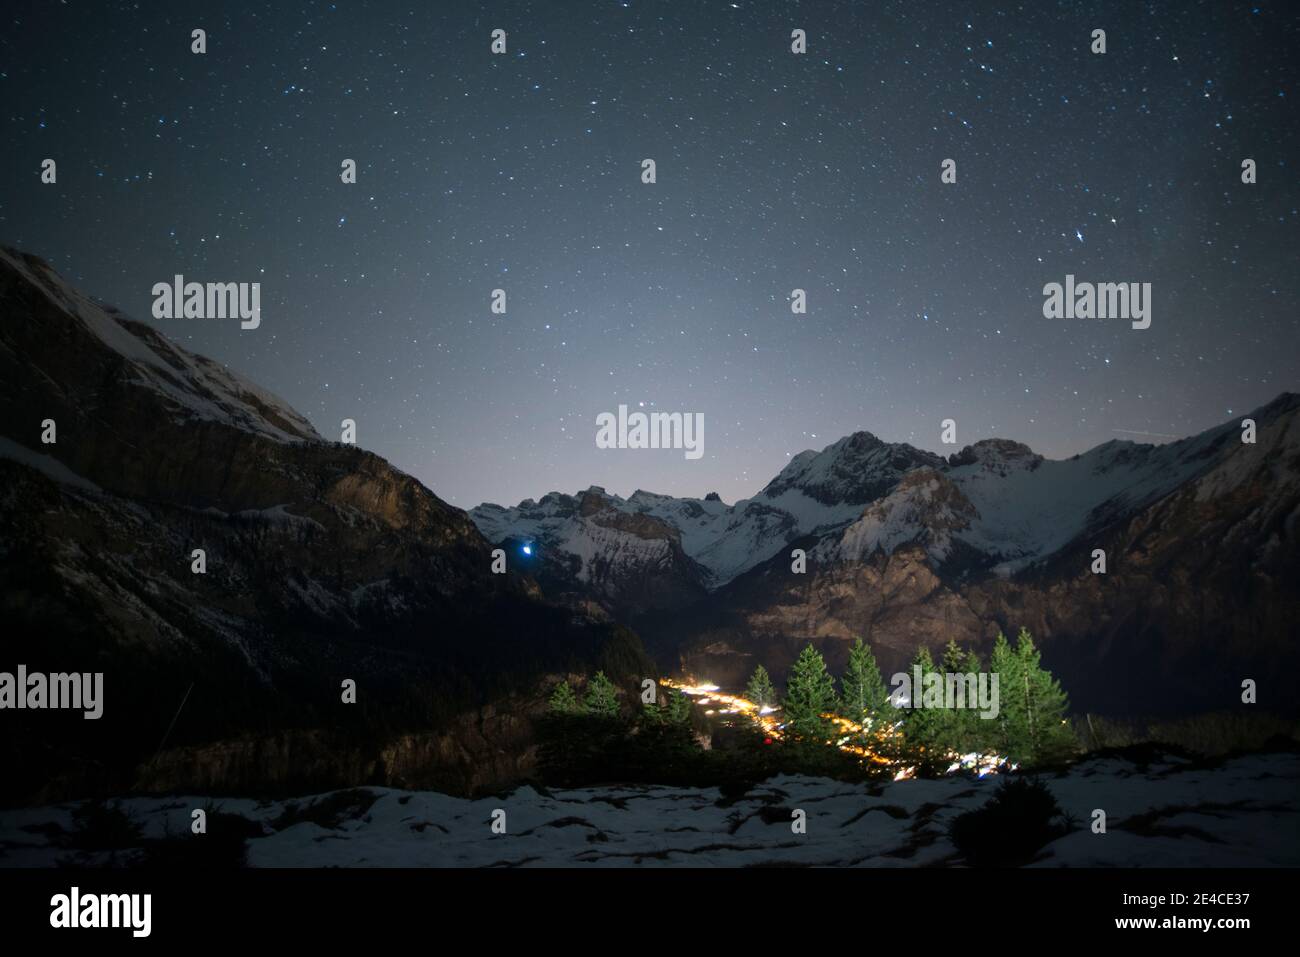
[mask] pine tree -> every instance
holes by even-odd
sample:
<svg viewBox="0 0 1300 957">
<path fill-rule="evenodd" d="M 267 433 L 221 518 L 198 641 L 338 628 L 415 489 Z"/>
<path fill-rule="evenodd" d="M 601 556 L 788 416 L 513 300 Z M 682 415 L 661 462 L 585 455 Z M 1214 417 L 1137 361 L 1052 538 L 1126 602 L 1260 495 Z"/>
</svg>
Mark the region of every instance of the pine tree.
<svg viewBox="0 0 1300 957">
<path fill-rule="evenodd" d="M 978 698 L 972 699 L 969 694 L 972 689 L 963 677 L 956 679 L 963 682 L 963 693 L 962 708 L 955 707 L 956 702 L 947 702 L 954 707 L 945 708 L 939 721 L 939 740 L 946 749 L 963 756 L 977 749 L 981 721 L 978 711 Z M 941 666 L 944 675 L 958 675 L 977 674 L 980 668 L 978 657 L 964 651 L 951 639 L 945 648 Z"/>
<path fill-rule="evenodd" d="M 665 718 L 668 723 L 678 725 L 690 725 L 692 712 L 692 705 L 690 699 L 686 694 L 671 688 L 666 698 L 665 711 Z"/>
<path fill-rule="evenodd" d="M 748 683 L 745 693 L 746 700 L 752 702 L 761 708 L 766 707 L 770 708 L 776 705 L 776 693 L 767 670 L 760 664 L 756 668 Z"/>
<path fill-rule="evenodd" d="M 619 712 L 619 705 L 615 686 L 606 676 L 602 669 L 588 683 L 584 700 L 585 709 L 590 714 L 610 717 L 617 716 Z"/>
<path fill-rule="evenodd" d="M 659 704 L 646 706 L 643 710 L 646 720 L 640 724 L 630 741 L 629 761 L 632 774 L 639 775 L 638 780 L 672 783 L 681 782 L 684 775 L 689 775 L 693 760 L 701 753 L 692 723 L 693 707 L 691 699 L 679 690 L 667 688 L 659 698 Z"/>
<path fill-rule="evenodd" d="M 1016 763 L 1025 764 L 1041 763 L 1064 757 L 1075 745 L 1074 735 L 1066 722 L 1068 698 L 1054 677 L 1040 665 L 1040 656 L 1027 629 L 1021 627 L 1014 650 L 1003 634 L 998 635 L 990 662 L 990 671 L 999 674 L 999 714 L 997 725 L 996 745 L 1000 752 Z"/>
<path fill-rule="evenodd" d="M 1019 660 L 1024 694 L 1029 755 L 1032 762 L 1039 763 L 1060 759 L 1073 750 L 1077 742 L 1067 720 L 1068 698 L 1056 679 L 1040 665 L 1041 654 L 1036 648 L 1028 630 L 1022 627 L 1018 636 L 1016 655 Z"/>
<path fill-rule="evenodd" d="M 993 743 L 998 753 L 1017 763 L 1025 761 L 1025 744 L 1028 736 L 1024 695 L 1015 692 L 1023 688 L 1022 673 L 1022 663 L 1003 633 L 999 631 L 991 653 L 989 667 L 990 673 L 998 675 L 999 703 L 999 713 L 994 723 Z"/>
<path fill-rule="evenodd" d="M 575 714 L 581 709 L 574 692 L 566 679 L 555 687 L 549 699 L 549 708 L 552 713 L 567 714 Z"/>
<path fill-rule="evenodd" d="M 789 675 L 783 709 L 787 727 L 795 736 L 823 740 L 830 734 L 830 722 L 822 715 L 835 709 L 836 699 L 833 679 L 827 670 L 822 656 L 810 643 L 799 656 Z"/>
<path fill-rule="evenodd" d="M 949 714 L 943 707 L 937 706 L 932 692 L 927 702 L 927 676 L 937 675 L 941 678 L 929 649 L 922 646 L 915 655 L 907 673 L 912 682 L 910 707 L 902 709 L 902 725 L 903 749 L 907 760 L 915 764 L 919 772 L 926 775 L 942 773 L 947 768 L 949 747 L 945 739 Z M 918 668 L 920 681 L 916 683 Z"/>
<path fill-rule="evenodd" d="M 659 690 L 653 702 L 642 701 L 642 706 L 636 716 L 636 722 L 643 725 L 649 725 L 662 724 L 666 719 L 668 707 L 668 700 L 667 696 L 671 691 Z"/>
<path fill-rule="evenodd" d="M 883 713 L 888 704 L 888 693 L 875 659 L 869 647 L 858 637 L 850 649 L 847 667 L 842 679 L 841 715 L 868 728 Z"/>
<path fill-rule="evenodd" d="M 993 749 L 996 738 L 996 717 L 985 717 L 984 709 L 979 706 L 978 697 L 973 707 L 972 736 L 968 750 L 984 754 Z M 971 650 L 966 656 L 964 672 L 976 675 L 977 687 L 981 677 L 988 690 L 990 709 L 997 699 L 993 696 L 991 676 L 986 672 L 981 657 Z"/>
</svg>

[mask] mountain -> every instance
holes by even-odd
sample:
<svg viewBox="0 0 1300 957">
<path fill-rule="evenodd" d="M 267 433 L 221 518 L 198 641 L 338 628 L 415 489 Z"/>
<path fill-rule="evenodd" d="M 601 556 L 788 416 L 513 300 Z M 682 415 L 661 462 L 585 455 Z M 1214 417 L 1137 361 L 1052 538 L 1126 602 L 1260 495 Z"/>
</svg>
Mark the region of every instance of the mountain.
<svg viewBox="0 0 1300 957">
<path fill-rule="evenodd" d="M 552 491 L 538 502 L 529 499 L 510 509 L 486 502 L 470 511 L 471 518 L 488 539 L 500 543 L 536 542 L 538 562 L 553 581 L 565 581 L 580 594 L 587 594 L 616 614 L 677 607 L 751 569 L 789 541 L 819 531 L 841 527 L 860 515 L 862 508 L 893 487 L 911 468 L 942 465 L 942 458 L 904 445 L 891 446 L 862 431 L 839 441 L 820 453 L 802 452 L 756 496 L 727 507 L 715 493 L 702 499 L 676 498 L 639 490 L 625 500 L 596 486 L 574 497 Z"/>
<path fill-rule="evenodd" d="M 682 606 L 704 597 L 708 571 L 685 553 L 680 527 L 639 505 L 654 504 L 641 492 L 626 501 L 595 486 L 575 496 L 553 493 L 536 502 L 527 500 L 511 510 L 488 504 L 476 508 L 473 518 L 480 531 L 509 550 L 515 564 L 535 576 L 541 587 L 554 597 L 620 618 L 653 609 Z M 687 505 L 676 513 L 684 518 L 691 506 Z"/>
<path fill-rule="evenodd" d="M 1220 707 L 1239 701 L 1241 681 L 1299 663 L 1289 624 L 1300 612 L 1297 518 L 1300 514 L 1300 396 L 1288 392 L 1253 413 L 1258 441 L 1243 443 L 1240 418 L 1162 447 L 1115 440 L 1064 461 L 1047 460 L 1019 442 L 989 438 L 946 458 L 860 432 L 794 458 L 757 496 L 734 504 L 637 493 L 627 500 L 605 495 L 608 507 L 626 516 L 643 515 L 675 529 L 683 555 L 702 569 L 696 579 L 708 599 L 662 604 L 636 624 L 654 651 L 677 655 L 685 672 L 738 688 L 759 662 L 780 675 L 807 641 L 820 646 L 833 668 L 841 665 L 853 636 L 870 641 L 887 675 L 904 666 L 921 644 L 937 649 L 951 639 L 986 652 L 997 632 L 1029 627 L 1081 708 L 1126 713 L 1164 713 Z M 662 568 L 626 551 L 607 553 L 562 509 L 539 515 L 525 503 L 514 510 L 482 505 L 469 513 L 488 539 L 534 536 L 553 553 L 553 569 L 573 568 L 572 589 L 614 611 L 622 601 L 617 589 L 585 590 L 580 570 L 622 561 L 624 581 L 654 576 Z M 806 573 L 792 571 L 792 549 L 807 552 Z M 1106 573 L 1092 573 L 1094 548 L 1106 551 Z M 1291 700 L 1275 690 L 1272 705 L 1285 708 Z"/>
<path fill-rule="evenodd" d="M 625 681 L 658 673 L 629 624 L 680 670 L 737 687 L 759 662 L 779 677 L 804 642 L 816 643 L 838 669 L 854 635 L 870 640 L 888 674 L 923 646 L 955 640 L 985 651 L 998 631 L 1030 627 L 1079 709 L 1152 714 L 1232 705 L 1245 678 L 1259 680 L 1263 705 L 1294 709 L 1294 698 L 1274 682 L 1297 662 L 1300 487 L 1300 396 L 1286 394 L 1254 412 L 1258 441 L 1243 444 L 1238 419 L 1168 446 L 1112 442 L 1065 461 L 1047 460 L 1016 442 L 987 439 L 946 458 L 860 432 L 795 458 L 757 495 L 729 506 L 713 494 L 690 500 L 639 491 L 625 499 L 601 489 L 461 512 L 373 453 L 323 439 L 305 418 L 268 391 L 74 289 L 37 257 L 0 248 L 0 583 L 6 626 L 0 641 L 0 672 L 103 672 L 104 717 L 32 709 L 0 713 L 0 760 L 21 772 L 0 777 L 0 802 L 19 803 L 139 789 L 274 793 L 368 784 L 476 793 L 526 778 L 534 760 L 530 721 L 555 679 L 601 668 Z M 511 548 L 510 574 L 492 574 L 491 548 Z M 791 571 L 792 548 L 807 551 L 806 572 Z M 1107 573 L 1092 574 L 1093 550 L 1106 551 Z M 341 701 L 346 680 L 356 681 L 356 704 Z"/>
<path fill-rule="evenodd" d="M 535 583 L 520 574 L 493 575 L 489 545 L 466 515 L 373 453 L 324 439 L 284 401 L 220 365 L 178 347 L 155 329 L 79 293 L 35 256 L 0 248 L 0 583 L 6 622 L 0 671 L 104 673 L 104 717 L 94 722 L 66 712 L 6 711 L 0 718 L 0 760 L 24 773 L 4 775 L 0 801 L 24 801 L 129 788 L 279 789 L 406 781 L 465 793 L 519 779 L 531 759 L 528 714 L 539 707 L 546 680 L 599 667 L 628 679 L 654 673 L 634 634 L 543 599 Z M 356 704 L 343 704 L 341 687 L 356 681 Z M 194 549 L 205 551 L 206 572 L 192 571 Z M 42 442 L 46 420 L 55 422 L 54 443 Z"/>
</svg>

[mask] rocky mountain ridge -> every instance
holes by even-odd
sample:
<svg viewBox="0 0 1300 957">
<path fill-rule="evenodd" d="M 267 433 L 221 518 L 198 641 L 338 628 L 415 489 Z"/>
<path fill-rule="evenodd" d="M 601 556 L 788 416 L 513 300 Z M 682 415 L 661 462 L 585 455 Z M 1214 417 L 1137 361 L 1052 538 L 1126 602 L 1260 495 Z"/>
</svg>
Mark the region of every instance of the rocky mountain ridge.
<svg viewBox="0 0 1300 957">
<path fill-rule="evenodd" d="M 0 758 L 24 773 L 5 777 L 0 800 L 19 801 L 139 786 L 185 787 L 187 780 L 250 789 L 349 784 L 363 769 L 369 780 L 422 780 L 460 791 L 500 785 L 527 766 L 527 738 L 493 704 L 511 700 L 521 717 L 542 706 L 536 690 L 556 676 L 599 668 L 630 677 L 654 673 L 631 632 L 547 601 L 525 575 L 491 573 L 490 547 L 465 514 L 371 452 L 321 439 L 307 420 L 264 389 L 81 294 L 36 257 L 5 248 L 0 255 L 0 587 L 5 603 L 4 661 L 44 672 L 104 672 L 105 716 L 97 722 L 64 713 L 17 711 L 0 714 Z M 356 682 L 356 704 L 342 703 L 343 681 Z M 442 739 L 454 727 L 460 744 Z"/>
<path fill-rule="evenodd" d="M 757 496 L 728 506 L 716 499 L 680 499 L 639 491 L 625 500 L 600 490 L 604 511 L 654 520 L 660 540 L 681 545 L 671 565 L 656 555 L 598 540 L 570 498 L 555 493 L 511 509 L 483 504 L 469 513 L 489 540 L 532 541 L 536 554 L 571 591 L 633 621 L 657 653 L 676 656 L 686 672 L 738 688 L 758 662 L 781 674 L 805 641 L 821 645 L 833 666 L 840 663 L 852 638 L 860 635 L 875 645 L 883 668 L 900 668 L 921 644 L 937 648 L 950 639 L 985 651 L 998 632 L 1030 627 L 1083 706 L 1127 712 L 1187 711 L 1224 705 L 1247 672 L 1264 673 L 1298 659 L 1288 621 L 1300 611 L 1294 583 L 1300 575 L 1300 395 L 1285 393 L 1263 407 L 1191 437 L 1159 446 L 1115 440 L 1065 460 L 1048 460 L 1013 440 L 987 438 L 945 458 L 858 432 L 820 450 L 799 453 Z M 642 595 L 663 578 L 678 584 L 655 604 L 630 607 L 616 585 L 634 582 Z M 593 593 L 581 577 L 586 567 L 600 567 L 605 588 Z M 1245 418 L 1256 422 L 1256 442 L 1242 441 Z M 793 571 L 795 548 L 807 552 L 806 572 Z M 1093 573 L 1096 549 L 1106 552 L 1106 572 Z"/>
</svg>

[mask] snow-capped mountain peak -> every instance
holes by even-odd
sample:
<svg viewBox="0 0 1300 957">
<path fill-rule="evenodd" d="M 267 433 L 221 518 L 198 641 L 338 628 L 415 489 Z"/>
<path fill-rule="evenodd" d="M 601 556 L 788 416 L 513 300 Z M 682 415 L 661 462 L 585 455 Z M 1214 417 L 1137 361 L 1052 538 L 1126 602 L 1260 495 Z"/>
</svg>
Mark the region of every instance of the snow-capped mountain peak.
<svg viewBox="0 0 1300 957">
<path fill-rule="evenodd" d="M 759 498 L 778 499 L 788 490 L 796 490 L 823 504 L 865 504 L 876 499 L 896 482 L 904 472 L 921 465 L 940 466 L 945 461 L 940 457 L 905 444 L 886 443 L 869 432 L 859 431 L 845 437 L 817 452 L 810 450 L 797 454 L 760 493 Z"/>
<path fill-rule="evenodd" d="M 1032 470 L 1044 461 L 1043 457 L 1035 453 L 1025 444 L 1005 439 L 993 438 L 979 441 L 950 456 L 948 460 L 950 467 L 978 464 L 986 469 L 1005 473 L 1013 469 L 1023 469 Z"/>
<path fill-rule="evenodd" d="M 672 527 L 686 557 L 701 568 L 699 585 L 713 590 L 771 559 L 797 539 L 816 538 L 813 556 L 820 561 L 861 561 L 879 548 L 887 553 L 907 542 L 920 544 L 937 570 L 949 565 L 955 575 L 979 571 L 1008 576 L 1056 553 L 1086 532 L 1098 530 L 1203 477 L 1202 491 L 1223 490 L 1277 464 L 1279 435 L 1257 447 L 1239 442 L 1240 421 L 1232 421 L 1186 439 L 1160 446 L 1113 440 L 1065 460 L 1048 460 L 1020 442 L 997 438 L 981 440 L 946 458 L 902 443 L 888 443 L 862 430 L 820 449 L 798 453 L 758 494 L 727 507 L 718 496 L 679 498 L 638 490 L 626 500 L 594 486 L 576 498 L 555 493 L 511 509 L 483 504 L 470 513 L 488 539 L 534 536 L 573 542 L 583 539 L 568 523 L 606 511 L 652 517 L 655 528 Z M 1263 429 L 1278 430 L 1285 448 L 1300 447 L 1299 396 L 1284 396 L 1254 413 Z M 577 551 L 589 556 L 599 551 L 584 543 Z"/>
</svg>

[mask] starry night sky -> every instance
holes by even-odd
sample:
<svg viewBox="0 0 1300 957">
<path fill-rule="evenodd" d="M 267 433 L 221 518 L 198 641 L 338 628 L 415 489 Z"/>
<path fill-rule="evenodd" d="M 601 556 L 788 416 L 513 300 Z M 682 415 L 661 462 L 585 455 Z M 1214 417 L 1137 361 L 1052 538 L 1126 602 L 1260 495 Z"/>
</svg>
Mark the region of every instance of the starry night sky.
<svg viewBox="0 0 1300 957">
<path fill-rule="evenodd" d="M 859 429 L 940 452 L 940 420 L 956 418 L 959 445 L 1001 435 L 1058 458 L 1118 437 L 1152 442 L 1201 430 L 1300 387 L 1300 188 L 1295 184 L 1300 10 L 1293 3 L 1023 4 L 635 2 L 408 3 L 6 3 L 0 27 L 0 240 L 43 256 L 81 288 L 148 320 L 155 281 L 261 281 L 262 327 L 246 332 L 230 320 L 153 320 L 167 335 L 280 393 L 332 439 L 345 416 L 357 419 L 359 440 L 461 507 L 602 485 L 612 491 L 751 496 L 794 455 Z M 619 405 L 704 413 L 705 455 L 595 449 L 596 416 Z M 1152 282 L 1153 326 L 1137 332 L 1124 320 L 1045 320 L 1042 287 L 1070 273 L 1081 281 Z M 43 158 L 58 160 L 58 185 L 39 184 Z M 808 315 L 790 314 L 793 288 L 808 290 Z M 808 31 L 808 55 L 790 53 L 792 28 Z M 490 54 L 490 32 L 508 31 L 508 55 Z M 194 27 L 208 30 L 207 55 L 189 52 Z M 357 185 L 339 182 L 342 159 L 358 161 Z M 1258 161 L 1258 184 L 1240 183 L 1244 157 Z M 958 184 L 940 183 L 940 162 L 957 160 Z M 1107 54 L 1089 52 L 1092 29 L 1107 30 Z M 505 288 L 509 313 L 492 315 L 489 295 Z M 658 183 L 641 184 L 642 159 L 656 159 Z"/>
</svg>

